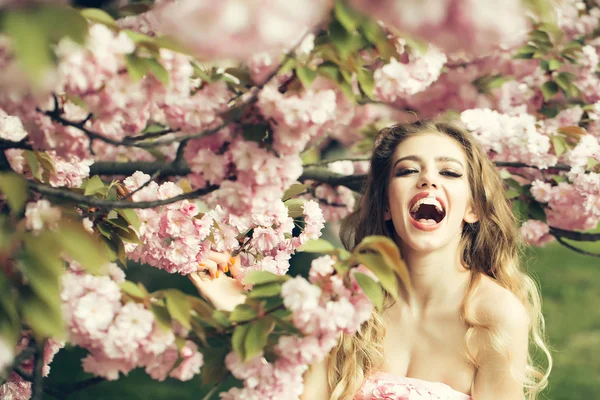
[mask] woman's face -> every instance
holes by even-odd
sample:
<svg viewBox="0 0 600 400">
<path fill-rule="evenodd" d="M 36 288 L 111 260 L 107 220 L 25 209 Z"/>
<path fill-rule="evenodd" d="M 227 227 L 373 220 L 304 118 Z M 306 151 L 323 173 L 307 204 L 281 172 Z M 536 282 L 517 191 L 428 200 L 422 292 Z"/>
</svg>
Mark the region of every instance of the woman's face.
<svg viewBox="0 0 600 400">
<path fill-rule="evenodd" d="M 474 223 L 477 219 L 472 210 L 470 188 L 468 178 L 466 156 L 458 142 L 445 134 L 432 132 L 419 134 L 409 137 L 399 144 L 394 154 L 388 192 L 389 207 L 385 214 L 386 220 L 392 219 L 397 234 L 405 245 L 419 252 L 432 251 L 446 247 L 449 243 L 454 243 L 458 246 L 464 222 Z"/>
</svg>

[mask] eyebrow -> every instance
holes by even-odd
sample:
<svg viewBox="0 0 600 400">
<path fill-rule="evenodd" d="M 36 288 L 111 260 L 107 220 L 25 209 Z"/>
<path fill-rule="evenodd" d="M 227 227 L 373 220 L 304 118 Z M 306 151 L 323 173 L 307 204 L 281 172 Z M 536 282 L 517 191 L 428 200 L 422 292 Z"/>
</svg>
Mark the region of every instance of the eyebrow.
<svg viewBox="0 0 600 400">
<path fill-rule="evenodd" d="M 393 168 L 395 168 L 398 163 L 402 161 L 408 160 L 423 163 L 423 159 L 421 157 L 414 155 L 411 155 L 400 158 L 394 164 Z M 441 156 L 436 158 L 435 159 L 436 162 L 453 162 L 458 164 L 462 167 L 464 168 L 463 164 L 457 159 L 451 157 L 445 156 Z"/>
</svg>

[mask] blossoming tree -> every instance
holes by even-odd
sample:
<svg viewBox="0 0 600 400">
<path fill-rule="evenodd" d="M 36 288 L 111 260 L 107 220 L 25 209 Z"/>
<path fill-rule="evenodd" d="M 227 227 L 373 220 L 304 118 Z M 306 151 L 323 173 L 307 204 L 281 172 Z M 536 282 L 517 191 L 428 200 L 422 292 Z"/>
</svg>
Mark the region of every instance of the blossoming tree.
<svg viewBox="0 0 600 400">
<path fill-rule="evenodd" d="M 333 347 L 340 333 L 353 333 L 383 301 L 383 290 L 395 297 L 411 285 L 395 244 L 385 237 L 369 237 L 351 253 L 318 239 L 325 222 L 338 220 L 352 211 L 368 162 L 365 156 L 379 127 L 393 121 L 457 112 L 500 169 L 525 239 L 537 246 L 554 239 L 580 253 L 575 241 L 600 241 L 596 228 L 600 220 L 600 80 L 598 74 L 600 7 L 594 2 L 565 1 L 553 9 L 546 1 L 416 0 L 263 0 L 247 1 L 167 0 L 83 9 L 61 1 L 0 1 L 0 358 L 0 398 L 40 398 L 49 363 L 65 341 L 88 350 L 81 367 L 99 379 L 114 380 L 140 366 L 154 379 L 188 380 L 201 372 L 203 383 L 215 385 L 207 398 L 242 399 L 296 398 L 303 392 L 302 374 Z M 129 260 L 194 279 L 209 279 L 225 273 L 245 285 L 246 302 L 229 311 L 217 310 L 210 300 L 169 288 L 150 293 L 142 284 L 127 280 L 123 269 Z M 312 264 L 307 278 L 286 276 L 291 256 L 298 251 L 322 253 Z M 337 145 L 346 149 L 347 159 L 328 159 L 328 150 Z M 207 261 L 215 253 L 231 253 L 231 260 L 219 264 Z M 219 386 L 225 376 L 234 376 L 234 387 Z"/>
</svg>

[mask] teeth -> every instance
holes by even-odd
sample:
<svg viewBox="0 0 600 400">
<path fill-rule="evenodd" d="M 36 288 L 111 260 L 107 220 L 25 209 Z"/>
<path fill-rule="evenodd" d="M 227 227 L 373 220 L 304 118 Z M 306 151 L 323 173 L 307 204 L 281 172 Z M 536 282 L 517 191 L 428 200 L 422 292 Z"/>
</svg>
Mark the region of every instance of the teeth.
<svg viewBox="0 0 600 400">
<path fill-rule="evenodd" d="M 413 213 L 417 212 L 419 208 L 422 204 L 434 205 L 437 209 L 438 213 L 443 214 L 443 209 L 439 201 L 433 197 L 427 197 L 419 200 L 414 204 L 410 211 Z"/>
</svg>

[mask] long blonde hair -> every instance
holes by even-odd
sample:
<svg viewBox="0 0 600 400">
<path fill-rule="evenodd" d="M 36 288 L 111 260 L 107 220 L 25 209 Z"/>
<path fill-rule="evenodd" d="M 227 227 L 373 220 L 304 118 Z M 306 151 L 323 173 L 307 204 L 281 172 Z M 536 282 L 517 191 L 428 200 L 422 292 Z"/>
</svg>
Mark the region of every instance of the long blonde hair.
<svg viewBox="0 0 600 400">
<path fill-rule="evenodd" d="M 471 271 L 471 277 L 467 291 L 461 305 L 461 318 L 468 327 L 465 340 L 469 360 L 477 367 L 477 363 L 468 346 L 471 337 L 480 329 L 488 329 L 475 316 L 470 306 L 480 279 L 484 274 L 494 279 L 498 284 L 514 293 L 526 308 L 530 319 L 529 335 L 531 344 L 541 350 L 548 362 L 544 368 L 535 365 L 530 352 L 523 382 L 528 400 L 534 400 L 539 392 L 547 386 L 548 378 L 552 365 L 552 358 L 545 341 L 545 327 L 537 283 L 520 268 L 519 257 L 522 248 L 515 219 L 509 203 L 504 194 L 503 183 L 495 167 L 475 140 L 466 130 L 447 122 L 418 121 L 413 123 L 395 125 L 381 130 L 376 139 L 369 170 L 358 209 L 343 221 L 339 237 L 347 249 L 351 249 L 365 237 L 371 235 L 385 235 L 393 238 L 394 228 L 390 221 L 385 221 L 384 214 L 388 199 L 388 185 L 395 149 L 406 137 L 425 132 L 437 132 L 445 134 L 456 140 L 465 151 L 468 167 L 468 174 L 475 212 L 479 217 L 479 222 L 464 225 L 461 242 L 463 265 Z M 341 337 L 337 346 L 330 355 L 328 363 L 328 380 L 331 400 L 341 400 L 352 399 L 365 378 L 382 366 L 385 329 L 381 312 L 374 311 L 371 319 L 364 323 L 358 333 Z M 497 351 L 507 353 L 509 345 L 503 339 L 502 332 L 490 332 L 492 344 Z"/>
</svg>

